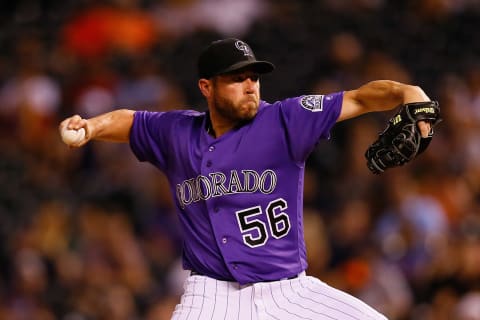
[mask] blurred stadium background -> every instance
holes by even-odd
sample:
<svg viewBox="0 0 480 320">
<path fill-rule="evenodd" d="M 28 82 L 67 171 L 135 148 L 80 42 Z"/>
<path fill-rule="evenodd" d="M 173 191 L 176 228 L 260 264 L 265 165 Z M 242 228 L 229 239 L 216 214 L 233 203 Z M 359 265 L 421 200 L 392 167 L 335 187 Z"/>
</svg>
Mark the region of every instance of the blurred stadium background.
<svg viewBox="0 0 480 320">
<path fill-rule="evenodd" d="M 253 47 L 257 57 L 274 61 L 278 70 L 262 79 L 262 97 L 271 101 L 289 96 L 352 89 L 371 79 L 389 79 L 421 85 L 430 97 L 440 101 L 444 118 L 428 151 L 409 165 L 375 177 L 367 171 L 362 153 L 383 127 L 389 114 L 368 115 L 337 125 L 329 142 L 320 144 L 308 163 L 305 182 L 305 222 L 311 274 L 368 302 L 393 320 L 480 320 L 480 140 L 480 0 L 326 0 L 322 1 L 248 0 L 172 0 L 48 1 L 20 0 L 1 2 L 0 41 L 0 320 L 104 320 L 168 319 L 178 298 L 185 273 L 180 270 L 181 238 L 165 178 L 150 165 L 137 163 L 127 146 L 95 142 L 80 150 L 71 150 L 62 145 L 56 127 L 63 118 L 76 113 L 88 117 L 120 107 L 155 110 L 186 108 L 204 110 L 206 106 L 197 90 L 195 60 L 199 51 L 212 40 L 229 36 L 241 37 Z"/>
</svg>

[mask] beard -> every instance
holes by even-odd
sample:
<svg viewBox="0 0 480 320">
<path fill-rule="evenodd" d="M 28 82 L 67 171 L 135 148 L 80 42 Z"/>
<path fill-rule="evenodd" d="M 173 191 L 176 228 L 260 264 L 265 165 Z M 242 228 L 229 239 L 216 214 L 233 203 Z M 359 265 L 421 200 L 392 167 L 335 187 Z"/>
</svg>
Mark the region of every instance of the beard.
<svg viewBox="0 0 480 320">
<path fill-rule="evenodd" d="M 255 97 L 246 97 L 239 101 L 240 102 L 235 102 L 229 99 L 215 95 L 213 102 L 213 106 L 216 110 L 221 116 L 234 122 L 242 123 L 253 119 L 257 113 L 259 106 L 259 100 Z"/>
</svg>

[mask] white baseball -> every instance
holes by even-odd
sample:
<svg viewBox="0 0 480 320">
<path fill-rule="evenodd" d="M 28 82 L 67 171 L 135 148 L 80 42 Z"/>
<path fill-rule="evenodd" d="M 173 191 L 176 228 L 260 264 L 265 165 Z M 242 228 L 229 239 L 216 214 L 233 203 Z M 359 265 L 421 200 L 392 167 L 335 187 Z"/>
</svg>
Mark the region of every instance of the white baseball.
<svg viewBox="0 0 480 320">
<path fill-rule="evenodd" d="M 62 130 L 61 135 L 63 142 L 68 145 L 72 145 L 76 144 L 81 141 L 85 138 L 85 129 L 83 128 L 78 129 L 80 130 L 64 129 Z"/>
</svg>

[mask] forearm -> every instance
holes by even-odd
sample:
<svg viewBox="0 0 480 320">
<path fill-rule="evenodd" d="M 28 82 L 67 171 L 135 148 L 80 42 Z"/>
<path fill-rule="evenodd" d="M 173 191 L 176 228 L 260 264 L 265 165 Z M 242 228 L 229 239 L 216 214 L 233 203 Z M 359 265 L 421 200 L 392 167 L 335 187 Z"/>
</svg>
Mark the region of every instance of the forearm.
<svg viewBox="0 0 480 320">
<path fill-rule="evenodd" d="M 356 90 L 356 96 L 355 98 L 359 104 L 363 106 L 368 111 L 378 111 L 389 110 L 399 105 L 411 102 L 427 101 L 431 100 L 428 97 L 420 87 L 387 80 L 380 80 L 374 81 L 368 83 Z"/>
<path fill-rule="evenodd" d="M 341 115 L 339 120 L 342 120 L 358 116 L 365 113 L 379 111 L 391 110 L 399 105 L 412 102 L 429 101 L 430 99 L 420 87 L 401 83 L 389 80 L 378 80 L 367 83 L 355 90 L 345 91 Z"/>
<path fill-rule="evenodd" d="M 115 142 L 129 142 L 129 136 L 134 117 L 134 110 L 120 109 L 88 119 L 84 119 L 78 115 L 75 115 L 66 119 L 60 123 L 59 128 L 60 135 L 61 135 L 64 142 L 71 147 L 81 147 L 91 140 L 99 140 Z M 75 138 L 73 141 L 66 137 L 68 130 L 74 130 L 80 133 L 82 128 L 85 134 Z"/>
<path fill-rule="evenodd" d="M 129 142 L 129 135 L 133 122 L 134 110 L 120 109 L 86 120 L 89 131 L 90 139 L 115 142 Z"/>
</svg>

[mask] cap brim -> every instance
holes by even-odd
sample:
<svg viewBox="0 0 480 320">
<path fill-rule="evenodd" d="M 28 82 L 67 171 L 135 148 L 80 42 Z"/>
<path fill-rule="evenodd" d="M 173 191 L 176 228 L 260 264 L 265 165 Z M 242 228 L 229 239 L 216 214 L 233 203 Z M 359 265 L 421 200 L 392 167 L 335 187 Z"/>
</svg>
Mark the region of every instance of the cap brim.
<svg viewBox="0 0 480 320">
<path fill-rule="evenodd" d="M 225 69 L 217 73 L 217 75 L 222 74 L 224 74 L 236 71 L 242 69 L 250 69 L 261 74 L 268 73 L 272 72 L 275 68 L 275 66 L 271 63 L 267 61 L 242 61 L 232 65 Z"/>
</svg>

